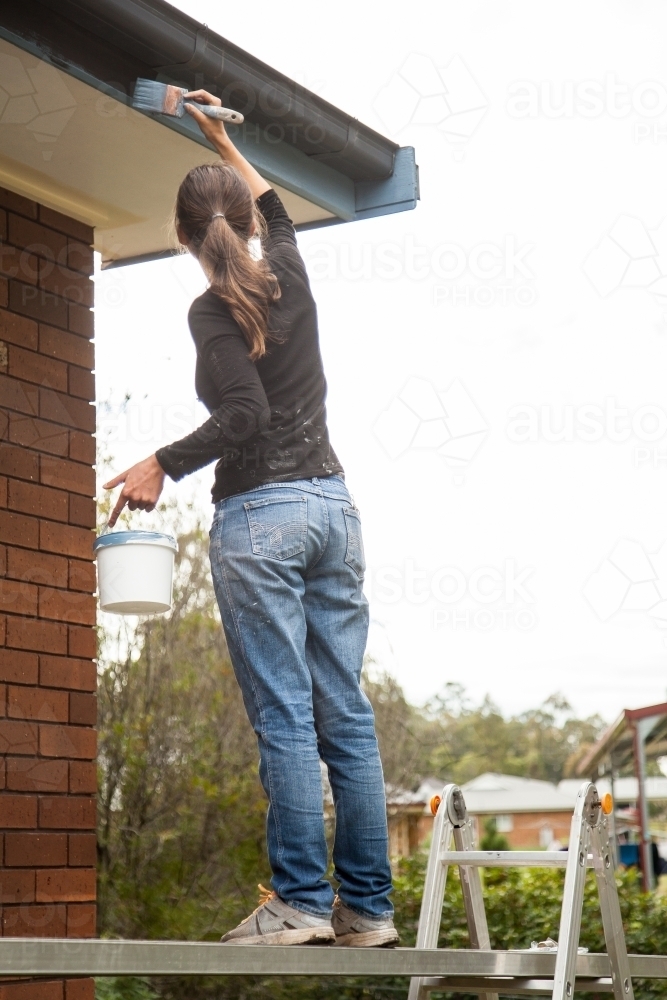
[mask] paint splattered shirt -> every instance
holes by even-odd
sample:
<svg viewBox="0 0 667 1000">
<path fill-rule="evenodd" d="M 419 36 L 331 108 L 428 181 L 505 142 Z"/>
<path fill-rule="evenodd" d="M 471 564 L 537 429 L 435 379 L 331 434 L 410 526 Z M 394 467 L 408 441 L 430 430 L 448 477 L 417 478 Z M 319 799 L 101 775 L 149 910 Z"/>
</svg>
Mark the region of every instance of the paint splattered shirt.
<svg viewBox="0 0 667 1000">
<path fill-rule="evenodd" d="M 192 433 L 157 452 L 158 461 L 171 479 L 178 480 L 217 459 L 212 497 L 214 502 L 268 483 L 343 474 L 343 470 L 329 442 L 326 418 L 326 385 L 319 345 L 317 313 L 305 266 L 298 249 L 294 227 L 276 192 L 271 188 L 256 201 L 268 227 L 262 248 L 281 287 L 281 296 L 270 308 L 269 331 L 276 339 L 267 340 L 267 353 L 255 363 L 249 359 L 247 344 L 227 305 L 210 289 L 193 301 L 187 317 L 197 353 L 195 388 L 210 414 L 209 419 Z"/>
</svg>

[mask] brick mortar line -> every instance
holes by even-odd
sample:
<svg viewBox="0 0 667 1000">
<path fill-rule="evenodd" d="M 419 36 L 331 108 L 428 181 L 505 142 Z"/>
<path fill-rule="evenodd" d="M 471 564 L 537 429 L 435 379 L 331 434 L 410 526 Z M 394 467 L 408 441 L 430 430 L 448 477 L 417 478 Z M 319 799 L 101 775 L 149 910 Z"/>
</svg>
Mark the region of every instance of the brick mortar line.
<svg viewBox="0 0 667 1000">
<path fill-rule="evenodd" d="M 71 282 L 73 287 L 78 279 L 82 282 L 89 281 L 92 288 L 94 298 L 95 282 L 94 264 L 91 259 L 92 270 L 85 269 L 70 262 L 70 253 L 73 251 L 83 257 L 80 246 L 94 254 L 91 246 L 80 240 L 62 233 L 56 234 L 65 237 L 67 241 L 66 248 L 58 253 L 64 255 L 65 260 L 58 260 L 56 255 L 46 257 L 33 250 L 35 243 L 23 248 L 7 241 L 0 240 L 0 245 L 16 251 L 20 254 L 25 253 L 34 258 L 40 263 L 45 262 L 55 268 L 64 269 L 60 273 L 65 277 L 64 270 L 72 275 Z M 0 272 L 0 279 L 7 281 L 17 281 L 31 288 L 38 288 L 55 296 L 59 293 L 53 293 L 41 283 L 50 277 L 52 272 L 48 275 L 39 274 L 34 278 L 23 275 Z M 58 297 L 88 309 L 94 306 L 88 306 L 83 302 L 59 296 Z"/>
<path fill-rule="evenodd" d="M 8 507 L 0 507 L 0 512 L 6 512 L 9 514 L 16 514 L 25 517 L 33 517 L 37 520 L 60 525 L 64 527 L 80 528 L 82 530 L 96 531 L 94 528 L 87 528 L 78 524 L 73 523 L 68 520 L 63 520 L 51 517 L 42 514 L 35 515 L 21 508 Z M 42 551 L 50 555 L 61 555 L 65 558 L 76 559 L 80 561 L 87 562 L 92 561 L 79 556 L 69 555 L 57 552 L 55 553 L 42 549 L 30 549 L 30 547 L 13 542 L 0 542 L 0 544 L 12 547 L 21 548 L 23 552 L 27 549 L 31 551 Z M 31 482 L 27 480 L 19 480 L 22 482 Z M 82 496 L 85 494 L 74 494 L 77 496 Z"/>
<path fill-rule="evenodd" d="M 14 341 L 7 341 L 7 343 L 34 354 L 37 354 L 50 360 L 79 367 L 86 371 L 95 371 L 63 358 L 45 351 L 39 347 L 34 348 L 24 343 L 18 343 Z M 94 337 L 88 338 L 70 331 L 63 331 L 60 327 L 55 327 L 58 333 L 66 332 L 71 336 L 77 337 L 82 342 L 95 345 L 96 342 Z M 15 315 L 30 319 L 21 313 L 18 313 L 5 306 L 0 306 L 0 312 L 10 312 Z M 31 320 L 39 326 L 51 327 L 51 324 L 37 320 Z M 88 307 L 91 311 L 93 307 Z M 0 279 L 2 275 L 0 272 Z"/>
<path fill-rule="evenodd" d="M 27 451 L 37 455 L 41 455 L 48 459 L 69 462 L 87 470 L 92 469 L 96 469 L 97 465 L 79 461 L 79 460 L 65 456 L 58 455 L 47 451 L 10 441 L 4 440 L 0 443 L 0 447 L 7 446 Z M 59 489 L 59 487 L 54 487 L 47 484 L 24 478 L 15 474 L 11 474 L 4 477 L 8 479 L 13 479 L 20 482 L 29 482 L 52 489 Z M 56 426 L 65 430 L 86 434 L 93 436 L 93 432 L 83 430 L 62 424 L 57 424 Z M 97 497 L 92 497 L 87 493 L 81 493 L 70 489 L 65 492 L 95 500 Z M 29 415 L 21 414 L 23 417 Z M 35 417 L 39 420 L 44 419 Z"/>
<path fill-rule="evenodd" d="M 95 500 L 86 494 L 81 494 L 74 490 L 64 490 L 59 487 L 54 487 L 47 484 L 14 476 L 6 476 L 8 480 L 32 485 L 58 491 L 64 493 L 78 497 Z M 37 521 L 42 520 L 53 520 L 53 519 L 19 510 L 14 510 L 4 506 L 0 510 L 20 514 L 25 517 L 30 517 Z M 74 524 L 70 527 L 76 527 L 85 530 L 95 531 L 96 529 Z M 86 469 L 92 469 L 95 467 L 80 463 L 76 463 Z M 64 461 L 74 461 L 65 458 Z M 13 447 L 22 447 L 15 444 Z M 24 548 L 27 546 L 19 546 Z"/>
<path fill-rule="evenodd" d="M 33 419 L 46 422 L 60 428 L 67 430 L 89 435 L 92 437 L 96 435 L 96 431 L 91 431 L 33 414 L 27 414 L 22 411 L 12 409 L 11 412 L 16 413 L 26 419 Z M 90 468 L 95 467 L 90 464 L 66 456 L 62 456 L 30 445 L 19 444 L 15 442 L 5 439 L 7 444 L 15 447 L 28 450 L 42 454 L 50 458 L 73 462 L 86 468 Z M 91 407 L 95 405 L 94 401 L 87 401 L 79 397 L 69 397 L 82 402 L 88 402 Z M 2 409 L 10 411 L 10 407 L 2 405 Z M 7 478 L 20 478 L 11 476 Z"/>
<path fill-rule="evenodd" d="M 84 334 L 77 333 L 77 331 L 71 328 L 69 324 L 69 313 L 68 313 L 66 326 L 57 322 L 55 318 L 49 319 L 48 325 L 56 329 L 78 336 L 87 341 L 89 338 Z M 30 319 L 34 322 L 38 323 L 40 322 L 45 323 L 45 321 L 36 319 L 28 313 L 18 311 L 11 308 L 9 305 L 1 307 L 4 311 L 20 317 Z M 22 282 L 17 282 L 16 279 L 9 279 L 9 281 L 26 287 L 33 288 L 35 287 Z M 79 308 L 85 309 L 94 314 L 94 311 L 92 307 L 79 306 Z M 66 305 L 79 305 L 76 303 L 71 303 L 64 299 L 59 300 Z M 53 293 L 47 293 L 55 298 L 61 298 Z"/>
<path fill-rule="evenodd" d="M 43 292 L 58 303 L 67 306 L 75 306 L 79 308 L 94 312 L 94 306 L 88 306 L 83 303 L 74 301 L 66 297 L 37 284 L 32 284 L 28 281 L 24 280 L 17 276 L 10 277 L 4 276 L 0 271 L 0 279 L 4 279 L 8 284 L 13 283 L 20 286 Z M 68 329 L 62 327 L 57 323 L 51 320 L 47 321 L 33 318 L 33 321 L 44 325 L 53 326 L 59 329 Z M 27 315 L 12 308 L 9 304 L 0 308 L 15 315 L 25 316 Z M 68 331 L 86 340 L 90 340 L 84 334 L 75 334 L 75 331 Z M 83 276 L 82 272 L 74 272 L 79 273 Z"/>
<path fill-rule="evenodd" d="M 61 520 L 43 515 L 35 515 L 19 508 L 1 507 L 0 513 L 16 514 L 25 517 L 34 517 L 36 520 L 78 529 L 85 531 L 95 532 L 95 528 L 90 528 L 65 520 Z M 22 545 L 18 542 L 0 542 L 0 545 L 8 545 L 11 547 L 19 548 L 23 551 L 39 551 L 49 555 L 61 556 L 64 558 L 75 559 L 84 562 L 94 561 L 93 557 L 88 558 L 42 549 L 34 549 L 29 546 Z M 85 494 L 74 494 L 77 496 L 82 496 Z M 60 589 L 69 589 L 67 588 L 57 588 Z M 22 482 L 29 482 L 25 480 Z"/>
<path fill-rule="evenodd" d="M 57 229 L 52 225 L 41 220 L 39 211 L 37 217 L 29 216 L 19 209 L 15 207 L 11 207 L 4 205 L 0 205 L 0 210 L 8 214 L 13 214 L 26 219 L 31 222 L 38 224 L 78 242 L 87 245 L 84 240 L 79 239 L 64 231 Z M 8 188 L 0 188 L 0 189 L 23 199 L 38 209 L 41 207 L 48 208 L 41 203 L 33 199 L 30 199 L 23 195 L 17 195 Z M 67 213 L 58 213 L 64 215 Z M 55 209 L 51 211 L 59 211 Z M 65 217 L 71 218 L 69 215 Z M 71 221 L 79 221 L 74 219 Z"/>
<path fill-rule="evenodd" d="M 98 731 L 97 726 L 89 723 L 57 722 L 26 717 L 2 716 L 0 720 L 0 725 L 4 722 L 15 723 L 28 723 L 37 726 L 49 726 L 57 728 L 63 727 Z M 61 760 L 73 762 L 82 761 L 92 761 L 97 758 L 82 758 L 70 756 L 54 757 L 43 753 L 39 750 L 36 754 L 30 753 L 24 753 L 10 749 L 2 752 L 2 757 L 38 757 L 54 761 Z M 40 685 L 16 685 L 14 686 L 28 687 L 32 690 L 51 690 L 63 693 L 70 694 L 69 689 L 47 689 Z M 74 692 L 80 694 L 87 694 L 94 695 L 96 692 Z M 79 793 L 83 795 L 88 793 Z"/>
<path fill-rule="evenodd" d="M 31 685 L 26 683 L 10 681 L 4 681 L 3 684 L 12 684 L 16 686 L 25 687 L 47 691 L 81 694 L 96 694 L 95 689 L 89 690 L 87 689 L 58 687 L 42 683 L 33 684 Z M 13 720 L 6 717 L 1 717 L 0 722 L 4 719 L 7 721 L 31 721 L 29 720 Z M 85 728 L 96 728 L 88 724 L 76 724 L 72 723 L 72 725 L 81 725 Z M 13 647 L 1 647 L 8 649 L 13 649 Z M 5 752 L 2 756 L 8 756 Z M 26 650 L 20 650 L 22 653 Z M 20 754 L 15 755 L 20 756 Z"/>
<path fill-rule="evenodd" d="M 76 587 L 69 585 L 60 585 L 31 577 L 14 575 L 6 569 L 0 579 L 10 580 L 14 583 L 22 583 L 51 590 L 92 595 L 96 594 L 98 590 L 92 590 L 87 587 Z M 21 553 L 32 552 L 59 559 L 70 560 L 83 564 L 87 567 L 96 560 L 94 556 L 88 558 L 48 551 L 44 549 L 33 549 L 20 546 L 13 542 L 0 542 L 0 547 L 4 546 L 10 549 L 20 550 Z M 65 527 L 79 527 L 76 525 L 71 525 L 66 522 L 49 520 L 48 524 L 56 524 Z M 83 571 L 82 567 L 72 567 L 67 566 L 67 574 L 72 569 L 76 571 Z M 17 615 L 18 613 L 9 609 L 7 613 Z M 35 617 L 31 614 L 26 617 Z M 64 573 L 66 567 L 62 567 Z"/>
<path fill-rule="evenodd" d="M 22 681 L 7 680 L 0 683 L 8 686 L 26 688 L 33 690 L 38 689 L 47 691 L 58 691 L 66 693 L 86 694 L 95 695 L 95 690 L 90 691 L 49 685 L 37 682 L 33 683 Z M 2 716 L 0 719 L 0 723 L 3 718 L 11 722 L 11 718 Z M 6 755 L 6 753 L 0 753 L 0 759 Z M 9 649 L 11 647 L 0 647 L 1 648 Z M 90 726 L 90 724 L 76 724 L 79 725 L 86 725 Z M 26 652 L 24 649 L 20 651 Z"/>
<path fill-rule="evenodd" d="M 52 225 L 44 221 L 40 217 L 34 218 L 30 217 L 15 209 L 1 206 L 1 210 L 7 213 L 8 230 L 10 216 L 14 215 L 29 222 L 35 226 L 39 226 L 66 239 L 67 243 L 71 242 L 88 248 L 93 252 L 92 243 L 88 243 L 85 239 L 78 238 L 65 231 L 57 229 Z M 49 260 L 50 259 L 31 250 L 29 252 L 41 259 Z M 19 250 L 28 249 L 21 247 L 17 247 L 7 239 L 3 241 Z M 37 206 L 42 203 L 36 202 Z"/>
<path fill-rule="evenodd" d="M 59 798 L 82 799 L 88 800 L 95 799 L 97 794 L 96 792 L 69 792 L 42 791 L 36 792 L 14 791 L 10 789 L 4 789 L 0 791 L 0 798 L 4 795 L 25 796 L 29 796 L 40 799 L 47 799 L 55 797 Z M 57 761 L 64 760 L 68 762 L 81 763 L 96 763 L 97 758 L 70 758 L 52 757 L 48 760 Z M 20 755 L 16 754 L 13 756 L 22 756 L 28 759 L 38 759 L 29 755 Z M 11 830 L 11 827 L 4 827 L 0 825 L 0 831 Z M 72 832 L 77 832 L 77 828 L 71 828 Z"/>
<path fill-rule="evenodd" d="M 20 614 L 10 610 L 1 612 L 13 619 L 17 619 L 33 621 L 40 621 L 72 627 L 91 629 L 96 628 L 96 625 L 89 625 L 84 623 L 65 621 L 56 619 L 46 618 L 44 616 L 27 614 Z M 64 592 L 76 594 L 87 593 L 80 591 L 70 591 L 68 590 Z M 67 654 L 53 654 L 45 652 L 41 655 L 61 655 L 65 656 Z M 40 652 L 33 650 L 25 650 L 28 652 Z M 86 596 L 94 596 L 91 593 Z M 87 658 L 78 657 L 82 660 Z M 59 589 L 57 588 L 46 588 L 49 589 Z M 5 647 L 8 648 L 18 648 L 16 647 Z"/>
<path fill-rule="evenodd" d="M 96 370 L 66 359 L 58 357 L 50 353 L 11 341 L 3 341 L 0 335 L 0 340 L 10 347 L 16 347 L 51 363 L 57 363 L 87 374 L 96 375 Z M 24 377 L 15 375 L 7 371 L 2 371 L 0 374 L 7 378 L 15 380 L 25 386 L 47 389 L 66 395 L 70 395 L 63 390 L 55 389 L 52 385 L 48 385 L 42 382 L 34 382 Z M 57 328 L 59 333 L 67 331 Z M 94 341 L 85 341 L 92 344 Z M 78 399 L 85 397 L 72 397 Z"/>
</svg>

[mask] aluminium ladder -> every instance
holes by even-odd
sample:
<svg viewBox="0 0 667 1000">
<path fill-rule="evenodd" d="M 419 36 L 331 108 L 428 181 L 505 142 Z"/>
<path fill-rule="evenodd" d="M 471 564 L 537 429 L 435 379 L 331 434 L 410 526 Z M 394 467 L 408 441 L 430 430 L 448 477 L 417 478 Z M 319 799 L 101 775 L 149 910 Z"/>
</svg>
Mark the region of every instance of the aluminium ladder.
<svg viewBox="0 0 667 1000">
<path fill-rule="evenodd" d="M 474 849 L 473 830 L 461 789 L 453 784 L 446 785 L 441 795 L 430 800 L 435 818 L 419 922 L 416 948 L 437 948 L 448 866 L 455 863 L 459 868 L 464 905 L 472 949 L 491 951 L 479 871 L 479 867 L 565 867 L 565 880 L 558 943 L 553 979 L 539 980 L 508 976 L 461 978 L 412 978 L 407 1000 L 425 1000 L 432 990 L 477 993 L 487 1000 L 497 1000 L 499 994 L 551 995 L 554 1000 L 571 1000 L 576 988 L 594 992 L 613 992 L 616 1000 L 634 1000 L 633 990 L 619 904 L 607 819 L 612 807 L 611 795 L 600 800 L 595 784 L 586 781 L 579 790 L 572 821 L 568 851 L 478 851 Z M 608 956 L 611 968 L 611 979 L 576 979 L 576 968 L 586 872 L 590 866 L 595 871 Z M 455 850 L 450 849 L 453 838 Z"/>
</svg>

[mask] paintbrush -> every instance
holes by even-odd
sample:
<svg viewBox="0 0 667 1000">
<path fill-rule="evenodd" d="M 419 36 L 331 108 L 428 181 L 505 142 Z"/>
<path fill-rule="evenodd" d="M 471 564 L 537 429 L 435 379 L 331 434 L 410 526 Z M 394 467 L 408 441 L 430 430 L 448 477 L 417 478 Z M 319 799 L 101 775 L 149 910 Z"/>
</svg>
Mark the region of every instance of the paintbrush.
<svg viewBox="0 0 667 1000">
<path fill-rule="evenodd" d="M 140 110 L 153 113 L 159 113 L 180 118 L 185 115 L 185 103 L 190 104 L 195 108 L 209 117 L 226 122 L 237 124 L 243 123 L 245 117 L 238 112 L 222 107 L 202 104 L 192 101 L 185 101 L 184 96 L 188 93 L 186 89 L 146 79 L 141 78 L 136 81 L 133 98 L 133 107 Z"/>
</svg>

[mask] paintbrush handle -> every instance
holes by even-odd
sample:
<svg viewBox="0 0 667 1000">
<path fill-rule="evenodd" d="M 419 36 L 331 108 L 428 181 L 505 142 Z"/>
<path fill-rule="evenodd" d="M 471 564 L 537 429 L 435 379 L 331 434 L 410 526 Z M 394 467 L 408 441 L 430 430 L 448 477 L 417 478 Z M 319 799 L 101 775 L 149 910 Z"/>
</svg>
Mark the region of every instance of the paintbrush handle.
<svg viewBox="0 0 667 1000">
<path fill-rule="evenodd" d="M 190 104 L 198 110 L 209 117 L 226 122 L 237 124 L 241 124 L 244 120 L 244 116 L 238 112 L 222 107 L 201 104 L 196 102 L 186 101 L 185 104 Z"/>
</svg>

